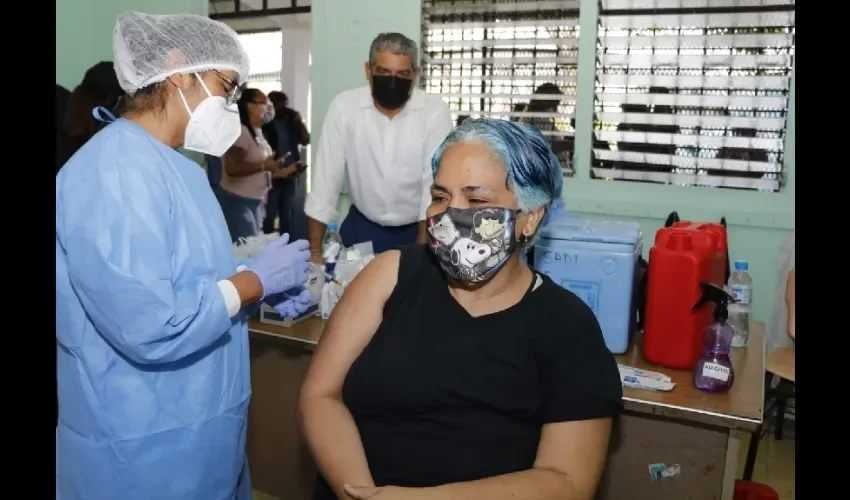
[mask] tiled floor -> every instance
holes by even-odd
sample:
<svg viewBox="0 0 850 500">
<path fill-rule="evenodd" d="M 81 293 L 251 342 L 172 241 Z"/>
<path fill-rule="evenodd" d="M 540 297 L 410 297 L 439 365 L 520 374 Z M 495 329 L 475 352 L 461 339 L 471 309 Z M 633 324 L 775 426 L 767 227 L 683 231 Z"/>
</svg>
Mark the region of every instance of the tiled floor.
<svg viewBox="0 0 850 500">
<path fill-rule="evenodd" d="M 760 444 L 753 476 L 753 481 L 769 485 L 779 494 L 780 500 L 794 500 L 793 485 L 795 468 L 794 447 L 795 442 L 793 428 L 786 431 L 786 438 L 778 442 L 774 439 L 772 434 L 766 435 L 762 440 Z M 749 438 L 741 442 L 737 478 L 742 476 L 749 443 Z M 281 500 L 255 490 L 254 500 Z"/>
<path fill-rule="evenodd" d="M 780 500 L 794 500 L 794 490 L 793 485 L 795 470 L 795 441 L 793 431 L 787 432 L 784 440 L 776 441 L 771 434 L 763 437 L 760 443 L 753 475 L 753 481 L 769 485 L 779 494 Z M 747 451 L 750 439 L 742 440 L 740 452 L 737 477 L 742 477 Z"/>
</svg>

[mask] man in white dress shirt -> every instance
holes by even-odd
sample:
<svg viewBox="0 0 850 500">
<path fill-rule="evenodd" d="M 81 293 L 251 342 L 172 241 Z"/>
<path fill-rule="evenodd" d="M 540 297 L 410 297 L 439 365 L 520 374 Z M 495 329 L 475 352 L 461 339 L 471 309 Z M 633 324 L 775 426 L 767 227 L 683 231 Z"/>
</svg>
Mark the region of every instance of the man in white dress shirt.
<svg viewBox="0 0 850 500">
<path fill-rule="evenodd" d="M 446 105 L 439 96 L 427 94 L 413 85 L 420 71 L 417 44 L 400 33 L 383 33 L 373 40 L 365 70 L 369 85 L 344 92 L 336 96 L 331 103 L 321 131 L 315 168 L 304 210 L 309 218 L 308 233 L 314 262 L 322 262 L 322 244 L 327 224 L 338 219 L 337 203 L 343 180 L 347 177 L 352 205 L 340 228 L 340 235 L 345 246 L 371 241 L 376 253 L 424 239 L 425 210 L 430 203 L 430 189 L 433 179 L 430 162 L 433 153 L 452 128 L 450 113 Z"/>
</svg>

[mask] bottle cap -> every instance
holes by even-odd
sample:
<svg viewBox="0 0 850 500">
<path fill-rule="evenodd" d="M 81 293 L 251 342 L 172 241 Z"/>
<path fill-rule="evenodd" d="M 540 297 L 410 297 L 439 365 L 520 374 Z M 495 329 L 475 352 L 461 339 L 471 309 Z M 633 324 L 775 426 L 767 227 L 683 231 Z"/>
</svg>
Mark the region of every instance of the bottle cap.
<svg viewBox="0 0 850 500">
<path fill-rule="evenodd" d="M 327 230 L 333 232 L 337 231 L 337 224 L 335 223 L 330 223 L 328 224 L 327 225 Z"/>
<path fill-rule="evenodd" d="M 747 271 L 748 269 L 748 262 L 743 260 L 738 260 L 734 261 L 734 269 L 737 271 Z"/>
</svg>

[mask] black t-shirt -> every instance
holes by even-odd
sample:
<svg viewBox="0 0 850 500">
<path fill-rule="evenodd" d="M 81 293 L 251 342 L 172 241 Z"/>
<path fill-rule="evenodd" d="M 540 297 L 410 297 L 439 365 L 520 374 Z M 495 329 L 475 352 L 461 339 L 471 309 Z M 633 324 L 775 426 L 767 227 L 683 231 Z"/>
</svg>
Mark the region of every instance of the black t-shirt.
<svg viewBox="0 0 850 500">
<path fill-rule="evenodd" d="M 611 417 L 618 413 L 623 393 L 615 360 L 606 347 L 595 315 L 577 296 L 537 273 L 522 301 L 503 311 L 474 318 L 451 296 L 444 276 L 426 246 L 414 245 L 402 249 L 397 285 L 384 307 L 383 320 L 372 339 L 350 368 L 343 386 L 343 398 L 358 427 L 372 475 L 377 485 L 424 487 L 479 479 L 528 469 L 533 466 L 543 424 Z M 315 499 L 330 500 L 335 497 L 320 477 Z"/>
</svg>

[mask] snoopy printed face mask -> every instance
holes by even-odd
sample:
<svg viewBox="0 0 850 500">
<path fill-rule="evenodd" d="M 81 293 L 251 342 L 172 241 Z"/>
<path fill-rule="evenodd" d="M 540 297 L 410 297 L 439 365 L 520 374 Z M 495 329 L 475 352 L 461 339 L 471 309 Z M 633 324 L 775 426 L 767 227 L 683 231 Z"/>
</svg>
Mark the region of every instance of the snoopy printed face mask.
<svg viewBox="0 0 850 500">
<path fill-rule="evenodd" d="M 518 247 L 515 233 L 516 211 L 505 208 L 473 208 L 465 209 L 449 208 L 444 212 L 427 219 L 427 232 L 429 247 L 437 258 L 441 267 L 448 277 L 458 282 L 471 284 L 484 282 L 491 278 L 504 264 Z"/>
</svg>

